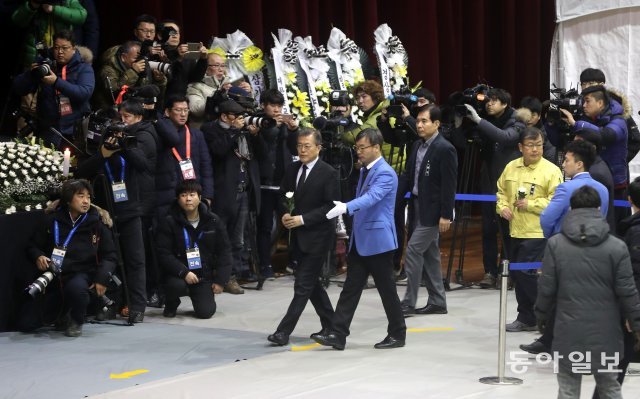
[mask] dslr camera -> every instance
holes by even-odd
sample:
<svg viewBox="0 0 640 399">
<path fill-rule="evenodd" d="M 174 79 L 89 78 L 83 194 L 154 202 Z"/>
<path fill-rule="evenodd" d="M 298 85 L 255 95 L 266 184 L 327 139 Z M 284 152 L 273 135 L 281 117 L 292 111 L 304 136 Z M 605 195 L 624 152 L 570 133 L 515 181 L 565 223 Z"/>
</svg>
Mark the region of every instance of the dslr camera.
<svg viewBox="0 0 640 399">
<path fill-rule="evenodd" d="M 57 271 L 51 262 L 49 262 L 47 270 L 25 289 L 26 293 L 33 298 L 37 297 L 38 295 L 42 293 L 57 274 Z"/>
<path fill-rule="evenodd" d="M 50 74 L 51 71 L 54 67 L 54 63 L 49 57 L 49 50 L 45 43 L 41 42 L 37 42 L 35 47 L 38 61 L 38 65 L 31 70 L 31 75 L 34 80 L 40 81 L 44 77 Z"/>
</svg>

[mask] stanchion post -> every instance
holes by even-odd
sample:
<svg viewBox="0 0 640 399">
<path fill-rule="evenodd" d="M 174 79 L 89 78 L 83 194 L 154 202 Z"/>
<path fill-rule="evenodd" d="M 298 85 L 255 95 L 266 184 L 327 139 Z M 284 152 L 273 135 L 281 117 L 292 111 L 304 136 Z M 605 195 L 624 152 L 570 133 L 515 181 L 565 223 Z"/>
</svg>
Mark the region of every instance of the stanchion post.
<svg viewBox="0 0 640 399">
<path fill-rule="evenodd" d="M 501 273 L 500 308 L 499 320 L 498 367 L 498 376 L 484 377 L 479 379 L 480 383 L 495 385 L 517 385 L 522 384 L 523 380 L 518 378 L 504 376 L 505 372 L 506 338 L 506 322 L 508 278 L 509 270 L 509 261 L 504 259 L 501 263 Z"/>
</svg>

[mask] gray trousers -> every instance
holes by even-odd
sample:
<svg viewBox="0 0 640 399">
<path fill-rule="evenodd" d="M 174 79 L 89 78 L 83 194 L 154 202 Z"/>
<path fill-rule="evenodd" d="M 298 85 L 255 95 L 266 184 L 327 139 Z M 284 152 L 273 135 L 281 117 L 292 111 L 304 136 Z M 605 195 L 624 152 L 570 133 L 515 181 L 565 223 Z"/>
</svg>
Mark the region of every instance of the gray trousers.
<svg viewBox="0 0 640 399">
<path fill-rule="evenodd" d="M 558 370 L 557 378 L 559 386 L 558 393 L 558 399 L 579 399 L 580 397 L 582 374 L 578 373 L 572 373 L 571 370 L 560 366 Z M 617 381 L 618 373 L 601 373 L 595 372 L 593 375 L 596 382 L 596 389 L 601 399 L 622 399 L 620 383 Z"/>
<path fill-rule="evenodd" d="M 441 263 L 439 245 L 439 226 L 422 226 L 419 221 L 419 214 L 418 201 L 414 200 L 413 204 L 414 210 L 413 215 L 416 225 L 409 240 L 407 247 L 404 266 L 407 277 L 407 285 L 405 294 L 402 305 L 415 307 L 422 277 L 423 271 L 426 275 L 426 286 L 428 293 L 428 305 L 435 305 L 447 309 L 445 293 L 441 269 Z"/>
</svg>

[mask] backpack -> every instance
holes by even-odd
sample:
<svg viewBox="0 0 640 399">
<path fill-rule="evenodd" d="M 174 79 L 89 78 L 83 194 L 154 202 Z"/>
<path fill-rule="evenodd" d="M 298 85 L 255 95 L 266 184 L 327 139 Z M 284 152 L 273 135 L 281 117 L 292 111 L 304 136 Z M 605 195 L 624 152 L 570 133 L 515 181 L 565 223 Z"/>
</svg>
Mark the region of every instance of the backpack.
<svg viewBox="0 0 640 399">
<path fill-rule="evenodd" d="M 636 155 L 640 150 L 640 132 L 636 123 L 633 118 L 630 116 L 624 120 L 626 121 L 628 131 L 627 152 L 627 163 L 631 162 L 631 161 Z"/>
</svg>

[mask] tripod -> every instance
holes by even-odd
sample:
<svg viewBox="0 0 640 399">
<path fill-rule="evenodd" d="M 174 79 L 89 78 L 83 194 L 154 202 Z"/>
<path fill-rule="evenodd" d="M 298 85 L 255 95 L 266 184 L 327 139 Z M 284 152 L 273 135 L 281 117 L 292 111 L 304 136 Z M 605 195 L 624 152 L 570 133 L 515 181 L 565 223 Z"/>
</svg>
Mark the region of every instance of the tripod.
<svg viewBox="0 0 640 399">
<path fill-rule="evenodd" d="M 457 217 L 462 223 L 454 223 L 446 277 L 443 279 L 445 290 L 452 291 L 450 284 L 458 235 L 461 234 L 460 245 L 458 252 L 458 265 L 455 274 L 457 283 L 463 288 L 467 288 L 472 285 L 463 281 L 463 270 L 466 246 L 466 241 L 468 225 L 470 218 L 471 205 L 469 201 L 468 200 L 458 201 L 455 207 L 455 213 Z M 467 194 L 473 191 L 475 167 L 479 153 L 478 140 L 474 138 L 468 138 L 462 165 L 462 177 L 458 183 L 458 193 Z"/>
</svg>

